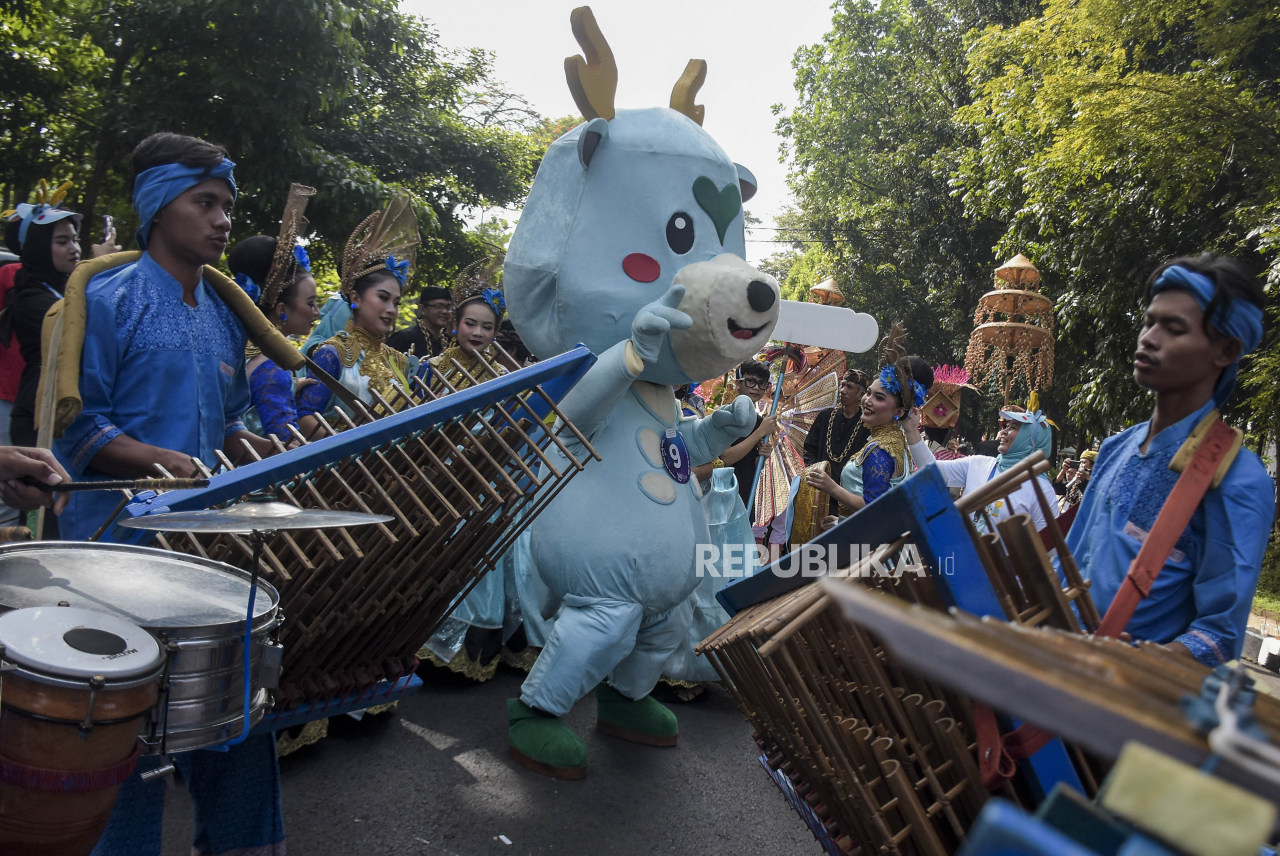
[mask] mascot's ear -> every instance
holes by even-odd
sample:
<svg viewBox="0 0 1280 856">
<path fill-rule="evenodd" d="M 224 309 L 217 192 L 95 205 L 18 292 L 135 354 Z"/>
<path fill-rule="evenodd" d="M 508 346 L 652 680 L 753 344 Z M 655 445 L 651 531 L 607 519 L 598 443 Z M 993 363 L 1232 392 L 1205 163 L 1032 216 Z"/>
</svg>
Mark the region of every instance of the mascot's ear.
<svg viewBox="0 0 1280 856">
<path fill-rule="evenodd" d="M 751 199 L 756 193 L 758 188 L 758 184 L 756 179 L 749 169 L 742 165 L 735 163 L 739 184 L 742 202 L 744 203 Z"/>
<path fill-rule="evenodd" d="M 591 162 L 598 147 L 608 136 L 608 121 L 598 117 L 588 122 L 578 139 L 577 148 L 579 157 L 584 169 L 589 168 Z"/>
</svg>

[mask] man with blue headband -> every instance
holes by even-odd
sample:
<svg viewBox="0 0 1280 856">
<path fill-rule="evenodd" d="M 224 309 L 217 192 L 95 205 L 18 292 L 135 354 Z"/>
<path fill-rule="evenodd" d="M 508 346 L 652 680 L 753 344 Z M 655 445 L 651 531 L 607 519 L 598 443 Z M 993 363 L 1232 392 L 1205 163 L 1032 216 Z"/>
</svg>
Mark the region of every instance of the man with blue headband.
<svg viewBox="0 0 1280 856">
<path fill-rule="evenodd" d="M 1091 594 L 1099 610 L 1106 611 L 1121 589 L 1132 564 L 1180 475 L 1170 468 L 1180 448 L 1194 435 L 1197 439 L 1216 419 L 1216 411 L 1234 390 L 1239 359 L 1262 341 L 1263 293 L 1259 280 L 1233 259 L 1207 253 L 1195 258 L 1178 258 L 1158 268 L 1148 282 L 1145 294 L 1146 310 L 1133 362 L 1135 382 L 1156 395 L 1152 418 L 1104 441 L 1067 542 L 1085 577 L 1092 582 Z M 1257 455 L 1241 448 L 1218 483 L 1207 491 L 1124 630 L 1134 639 L 1156 642 L 1212 666 L 1240 657 L 1247 620 L 1274 516 L 1274 485 Z"/>
<path fill-rule="evenodd" d="M 242 437 L 269 455 L 269 444 L 247 432 L 241 418 L 251 404 L 244 363 L 246 333 L 243 324 L 204 279 L 204 266 L 218 263 L 227 243 L 236 191 L 231 162 L 221 148 L 192 137 L 163 133 L 147 137 L 132 153 L 133 202 L 141 223 L 135 236 L 143 253 L 137 261 L 109 268 L 90 279 L 84 290 L 84 330 L 78 389 L 83 408 L 55 444 L 55 452 L 75 480 L 156 476 L 156 464 L 178 478 L 197 475 L 192 457 L 216 468 L 220 450 L 234 459 L 243 457 Z M 284 837 L 274 739 L 268 735 L 249 739 L 227 751 L 196 751 L 173 756 L 196 806 L 193 854 L 284 853 Z M 140 774 L 159 765 L 149 756 L 125 783 L 106 831 L 94 851 L 95 856 L 160 856 L 164 781 L 142 782 Z M 59 520 L 65 540 L 87 539 L 113 515 L 120 497 L 104 491 L 75 493 Z"/>
<path fill-rule="evenodd" d="M 238 460 L 244 451 L 239 438 L 247 438 L 265 457 L 272 450 L 248 432 L 240 419 L 251 403 L 244 368 L 245 329 L 238 319 L 203 280 L 203 265 L 217 263 L 226 247 L 235 192 L 233 165 L 220 148 L 195 138 L 157 133 L 143 141 L 133 153 L 133 201 L 141 223 L 135 236 L 144 255 L 135 263 L 112 268 L 91 279 L 85 290 L 85 330 L 79 382 L 82 410 L 55 445 L 55 451 L 75 478 L 134 478 L 155 476 L 157 463 L 176 477 L 196 476 L 192 456 L 215 468 L 219 450 Z M 118 498 L 105 491 L 77 493 L 60 520 L 62 538 L 75 541 L 91 537 L 115 510 Z"/>
</svg>

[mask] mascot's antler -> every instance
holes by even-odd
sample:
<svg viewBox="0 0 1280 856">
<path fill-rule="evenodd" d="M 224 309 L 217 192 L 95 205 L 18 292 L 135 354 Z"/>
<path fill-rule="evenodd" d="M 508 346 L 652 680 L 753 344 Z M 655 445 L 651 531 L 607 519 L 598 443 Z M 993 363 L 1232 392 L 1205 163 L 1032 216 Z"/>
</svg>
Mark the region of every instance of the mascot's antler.
<svg viewBox="0 0 1280 856">
<path fill-rule="evenodd" d="M 577 106 L 587 120 L 598 118 L 610 120 L 615 116 L 614 101 L 618 78 L 617 67 L 610 47 L 600 31 L 590 7 L 584 6 L 571 11 L 571 27 L 574 35 L 586 56 L 577 55 L 565 58 L 565 68 L 568 85 Z"/>
<path fill-rule="evenodd" d="M 693 104 L 695 97 L 705 81 L 707 70 L 706 60 L 691 59 L 673 89 L 670 101 L 671 108 L 685 115 L 701 126 L 705 115 L 705 106 Z"/>
</svg>

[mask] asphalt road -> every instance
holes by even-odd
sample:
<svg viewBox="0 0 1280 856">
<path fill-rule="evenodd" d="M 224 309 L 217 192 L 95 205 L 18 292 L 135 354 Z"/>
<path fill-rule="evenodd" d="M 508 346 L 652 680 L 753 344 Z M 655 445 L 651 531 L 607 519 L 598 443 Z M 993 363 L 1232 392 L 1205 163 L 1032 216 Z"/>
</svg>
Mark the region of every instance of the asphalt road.
<svg viewBox="0 0 1280 856">
<path fill-rule="evenodd" d="M 568 717 L 569 724 L 589 744 L 589 776 L 577 782 L 554 781 L 523 769 L 508 757 L 504 700 L 516 695 L 523 675 L 503 670 L 487 684 L 462 686 L 435 679 L 391 713 L 357 722 L 345 717 L 331 720 L 330 737 L 281 760 L 288 851 L 293 856 L 379 856 L 383 854 L 440 854 L 444 856 L 517 856 L 552 853 L 623 856 L 656 854 L 820 856 L 821 849 L 757 763 L 750 729 L 727 691 L 715 685 L 707 703 L 676 707 L 681 726 L 680 745 L 670 749 L 643 747 L 597 734 L 593 696 L 580 701 Z M 180 785 L 169 790 L 165 821 L 165 856 L 190 856 L 191 803 Z"/>
</svg>

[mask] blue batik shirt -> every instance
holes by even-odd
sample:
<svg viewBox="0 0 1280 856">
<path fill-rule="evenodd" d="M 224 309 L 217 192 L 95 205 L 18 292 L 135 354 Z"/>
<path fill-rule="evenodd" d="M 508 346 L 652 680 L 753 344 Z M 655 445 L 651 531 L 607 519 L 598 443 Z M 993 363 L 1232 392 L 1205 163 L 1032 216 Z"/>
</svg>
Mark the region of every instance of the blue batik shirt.
<svg viewBox="0 0 1280 856">
<path fill-rule="evenodd" d="M 1274 515 L 1274 484 L 1257 455 L 1242 448 L 1219 488 L 1208 491 L 1155 581 L 1149 596 L 1141 601 L 1126 629 L 1136 640 L 1183 643 L 1202 664 L 1215 665 L 1241 656 L 1247 620 Z M 1179 475 L 1169 469 L 1169 462 L 1198 423 L 1214 406 L 1210 401 L 1199 410 L 1153 437 L 1145 455 L 1138 450 L 1147 436 L 1150 422 L 1137 425 L 1102 443 L 1087 490 L 1066 541 L 1085 578 L 1092 582 L 1091 595 L 1099 611 L 1106 612 Z"/>
<path fill-rule="evenodd" d="M 225 437 L 244 428 L 241 418 L 251 404 L 244 366 L 245 332 L 241 322 L 202 279 L 195 291 L 196 307 L 184 303 L 182 286 L 146 253 L 135 264 L 114 268 L 91 279 L 86 289 L 86 325 L 80 376 L 83 409 L 53 449 L 75 480 L 106 478 L 89 464 L 107 443 L 123 434 L 141 442 L 195 456 L 212 468 L 218 463 L 215 453 L 223 448 Z M 120 495 L 113 492 L 77 492 L 59 519 L 61 537 L 69 541 L 90 537 L 119 503 Z"/>
</svg>

